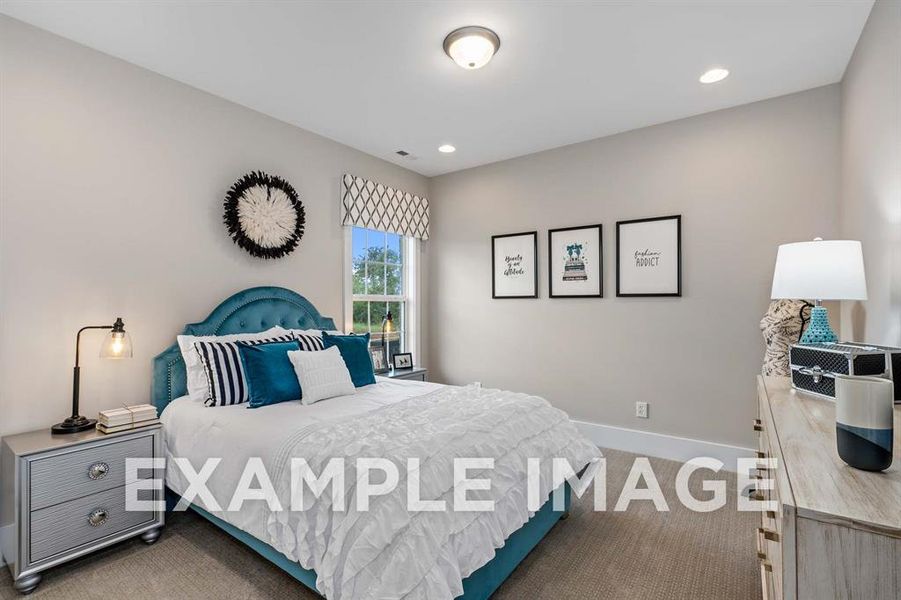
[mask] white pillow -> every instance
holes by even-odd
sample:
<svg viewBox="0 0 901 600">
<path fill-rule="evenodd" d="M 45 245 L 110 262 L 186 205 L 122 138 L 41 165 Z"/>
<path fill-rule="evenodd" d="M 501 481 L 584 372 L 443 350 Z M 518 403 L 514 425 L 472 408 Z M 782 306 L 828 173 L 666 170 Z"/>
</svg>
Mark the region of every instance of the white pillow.
<svg viewBox="0 0 901 600">
<path fill-rule="evenodd" d="M 202 336 L 180 335 L 176 337 L 186 368 L 186 374 L 187 392 L 192 400 L 205 401 L 209 395 L 207 377 L 200 357 L 193 342 L 202 341 L 212 342 L 219 341 L 249 341 L 285 335 L 289 332 L 282 327 L 276 326 L 262 332 L 225 335 L 221 336 Z"/>
<path fill-rule="evenodd" d="M 356 390 L 344 360 L 337 347 L 332 347 L 325 350 L 316 352 L 300 351 L 291 351 L 287 353 L 296 373 L 302 394 L 301 402 L 306 406 L 322 400 L 339 396 L 355 394 Z"/>
</svg>

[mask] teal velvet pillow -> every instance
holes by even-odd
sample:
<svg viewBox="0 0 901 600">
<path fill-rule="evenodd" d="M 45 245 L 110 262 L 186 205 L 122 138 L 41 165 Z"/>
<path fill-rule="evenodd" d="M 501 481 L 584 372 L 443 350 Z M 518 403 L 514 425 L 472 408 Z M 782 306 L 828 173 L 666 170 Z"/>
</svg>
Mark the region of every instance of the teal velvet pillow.
<svg viewBox="0 0 901 600">
<path fill-rule="evenodd" d="M 301 389 L 295 372 L 286 352 L 300 349 L 299 343 L 295 341 L 258 344 L 254 345 L 241 343 L 237 343 L 248 388 L 249 408 L 255 408 L 301 398 Z"/>
<path fill-rule="evenodd" d="M 350 374 L 355 387 L 360 387 L 375 383 L 374 369 L 369 353 L 369 346 L 370 334 L 358 335 L 333 335 L 323 331 L 322 335 L 324 350 L 334 346 L 338 348 Z"/>
</svg>

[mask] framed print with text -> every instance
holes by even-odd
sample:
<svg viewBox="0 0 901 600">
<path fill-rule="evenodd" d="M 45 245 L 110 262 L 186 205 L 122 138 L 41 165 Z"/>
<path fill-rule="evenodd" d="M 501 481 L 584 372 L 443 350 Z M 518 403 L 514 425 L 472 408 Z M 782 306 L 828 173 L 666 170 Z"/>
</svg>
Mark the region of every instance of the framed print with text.
<svg viewBox="0 0 901 600">
<path fill-rule="evenodd" d="M 549 297 L 554 298 L 570 298 L 603 297 L 603 251 L 602 224 L 548 230 L 548 253 Z"/>
<path fill-rule="evenodd" d="M 511 298 L 538 298 L 538 290 L 537 231 L 492 236 L 492 298 L 498 299 Z"/>
<path fill-rule="evenodd" d="M 617 264 L 616 279 L 616 296 L 623 297 L 681 296 L 681 215 L 670 216 L 617 222 L 616 259 Z"/>
</svg>

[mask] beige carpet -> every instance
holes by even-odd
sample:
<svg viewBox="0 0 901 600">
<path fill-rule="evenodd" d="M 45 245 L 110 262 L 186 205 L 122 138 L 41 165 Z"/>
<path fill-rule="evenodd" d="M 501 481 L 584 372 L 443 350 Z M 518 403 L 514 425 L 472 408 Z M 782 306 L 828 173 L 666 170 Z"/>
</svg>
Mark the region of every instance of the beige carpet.
<svg viewBox="0 0 901 600">
<path fill-rule="evenodd" d="M 605 450 L 608 461 L 608 512 L 592 512 L 589 495 L 577 502 L 569 520 L 559 522 L 492 598 L 499 600 L 542 599 L 629 599 L 753 600 L 761 596 L 753 537 L 758 515 L 735 511 L 734 477 L 726 477 L 730 491 L 728 506 L 712 513 L 700 514 L 686 510 L 677 500 L 673 486 L 678 463 L 652 458 L 653 468 L 666 495 L 671 512 L 657 513 L 650 501 L 634 502 L 626 513 L 611 511 L 632 463 L 633 454 Z M 194 599 L 316 599 L 316 595 L 241 544 L 192 513 L 172 515 L 160 540 L 150 547 L 135 539 L 48 571 L 38 589 L 30 596 L 36 600 L 80 600 L 110 598 Z M 12 588 L 7 568 L 0 573 L 0 599 L 9 600 L 20 597 Z M 704 498 L 696 477 L 691 478 L 696 497 Z"/>
</svg>

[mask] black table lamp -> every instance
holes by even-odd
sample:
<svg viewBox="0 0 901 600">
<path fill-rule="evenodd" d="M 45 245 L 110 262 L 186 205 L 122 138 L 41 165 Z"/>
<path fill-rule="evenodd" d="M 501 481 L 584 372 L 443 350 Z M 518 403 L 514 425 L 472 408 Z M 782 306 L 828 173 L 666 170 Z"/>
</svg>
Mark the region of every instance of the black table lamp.
<svg viewBox="0 0 901 600">
<path fill-rule="evenodd" d="M 394 331 L 393 318 L 390 309 L 382 320 L 382 338 L 384 354 L 384 367 L 387 371 L 389 363 L 388 340 L 388 334 L 393 333 Z"/>
<path fill-rule="evenodd" d="M 87 418 L 79 414 L 79 398 L 80 376 L 79 355 L 80 337 L 83 332 L 90 329 L 98 329 L 111 330 L 105 338 L 100 350 L 100 358 L 112 359 L 131 358 L 133 354 L 130 336 L 124 329 L 124 324 L 121 318 L 117 318 L 113 325 L 95 326 L 87 326 L 80 329 L 77 334 L 76 341 L 76 354 L 73 379 L 72 415 L 51 428 L 52 434 L 66 434 L 79 432 L 94 428 L 97 420 Z"/>
</svg>

